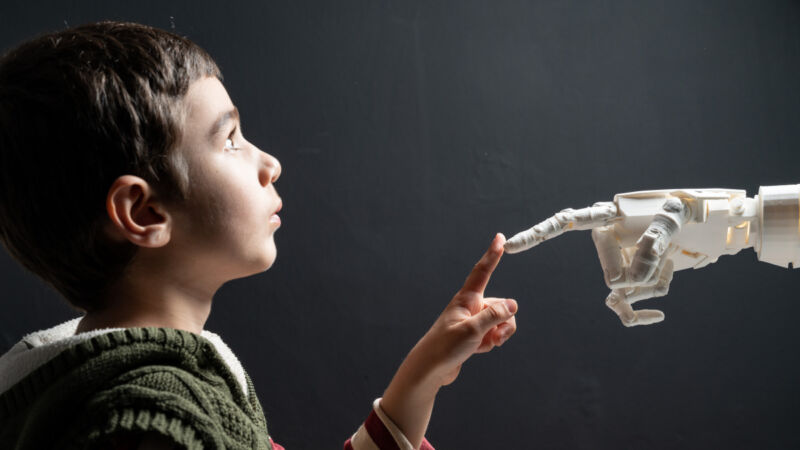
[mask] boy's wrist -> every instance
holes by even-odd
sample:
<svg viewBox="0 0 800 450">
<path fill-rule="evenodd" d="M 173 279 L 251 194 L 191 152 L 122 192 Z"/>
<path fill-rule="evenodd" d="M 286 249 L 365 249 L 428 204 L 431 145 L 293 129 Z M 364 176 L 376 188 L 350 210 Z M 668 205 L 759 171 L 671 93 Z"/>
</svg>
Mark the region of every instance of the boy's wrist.
<svg viewBox="0 0 800 450">
<path fill-rule="evenodd" d="M 379 405 L 384 413 L 402 432 L 414 448 L 418 448 L 424 437 L 432 411 L 436 395 L 441 387 L 430 374 L 420 370 L 420 366 L 414 362 L 414 355 L 410 354 L 400 367 L 385 391 Z"/>
<path fill-rule="evenodd" d="M 423 338 L 411 351 L 398 369 L 384 393 L 380 403 L 381 408 L 388 418 L 392 420 L 414 446 L 418 448 L 424 436 L 437 394 L 442 385 L 443 377 L 437 376 L 435 368 L 431 366 L 431 356 L 424 351 L 425 343 Z"/>
<path fill-rule="evenodd" d="M 438 377 L 435 376 L 435 372 L 430 366 L 430 361 L 425 361 L 424 355 L 419 350 L 419 345 L 414 347 L 404 360 L 398 369 L 387 388 L 386 393 L 391 395 L 392 391 L 401 391 L 406 395 L 412 395 L 416 397 L 434 397 L 442 385 Z"/>
<path fill-rule="evenodd" d="M 398 376 L 402 373 L 407 383 L 413 384 L 418 390 L 436 394 L 441 387 L 447 384 L 446 380 L 445 369 L 440 362 L 440 357 L 431 345 L 434 342 L 429 342 L 427 334 L 414 346 L 405 359 L 398 370 Z"/>
</svg>

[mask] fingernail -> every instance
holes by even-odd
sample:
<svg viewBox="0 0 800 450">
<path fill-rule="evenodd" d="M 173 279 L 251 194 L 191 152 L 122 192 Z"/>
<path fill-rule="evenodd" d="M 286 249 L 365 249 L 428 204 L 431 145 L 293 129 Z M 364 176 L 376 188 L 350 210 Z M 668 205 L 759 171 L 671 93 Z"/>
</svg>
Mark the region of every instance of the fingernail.
<svg viewBox="0 0 800 450">
<path fill-rule="evenodd" d="M 516 313 L 518 306 L 515 300 L 511 299 L 506 299 L 505 302 L 506 306 L 511 313 Z"/>
</svg>

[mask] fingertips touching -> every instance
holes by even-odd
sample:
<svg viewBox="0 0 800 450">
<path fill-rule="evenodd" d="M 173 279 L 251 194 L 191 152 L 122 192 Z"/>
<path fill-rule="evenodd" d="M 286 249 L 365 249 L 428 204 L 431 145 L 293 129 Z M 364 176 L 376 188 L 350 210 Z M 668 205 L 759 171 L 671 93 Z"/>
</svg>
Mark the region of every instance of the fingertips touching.
<svg viewBox="0 0 800 450">
<path fill-rule="evenodd" d="M 504 246 L 506 242 L 506 239 L 503 233 L 497 233 L 492 244 L 497 246 L 498 249 L 501 253 L 504 249 Z"/>
</svg>

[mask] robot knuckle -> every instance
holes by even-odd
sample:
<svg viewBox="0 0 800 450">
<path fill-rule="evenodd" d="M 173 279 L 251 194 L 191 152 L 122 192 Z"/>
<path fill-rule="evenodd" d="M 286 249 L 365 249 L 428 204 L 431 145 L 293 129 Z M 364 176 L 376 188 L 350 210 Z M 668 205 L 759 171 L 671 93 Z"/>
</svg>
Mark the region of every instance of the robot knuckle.
<svg viewBox="0 0 800 450">
<path fill-rule="evenodd" d="M 664 211 L 671 213 L 679 213 L 683 211 L 685 207 L 682 201 L 678 198 L 672 197 L 673 198 L 668 198 L 665 202 L 662 207 Z"/>
<path fill-rule="evenodd" d="M 645 285 L 649 280 L 652 269 L 655 265 L 653 261 L 649 261 L 638 258 L 631 266 L 629 272 L 629 278 L 632 284 L 636 286 Z"/>
<path fill-rule="evenodd" d="M 605 302 L 607 306 L 611 309 L 616 311 L 616 307 L 624 300 L 624 296 L 619 290 L 614 290 L 607 297 Z"/>
</svg>

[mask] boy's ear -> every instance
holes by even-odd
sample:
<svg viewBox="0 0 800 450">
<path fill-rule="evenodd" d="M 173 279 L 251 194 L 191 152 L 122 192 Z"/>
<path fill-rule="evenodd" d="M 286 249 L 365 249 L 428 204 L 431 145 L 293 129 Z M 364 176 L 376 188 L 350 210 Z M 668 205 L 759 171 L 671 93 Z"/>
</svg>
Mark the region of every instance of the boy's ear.
<svg viewBox="0 0 800 450">
<path fill-rule="evenodd" d="M 170 239 L 172 221 L 163 204 L 156 200 L 152 187 L 142 178 L 132 175 L 123 175 L 116 179 L 109 190 L 106 200 L 106 208 L 110 220 L 109 229 L 111 236 L 117 240 L 127 240 L 139 246 L 154 248 L 166 245 Z"/>
</svg>

